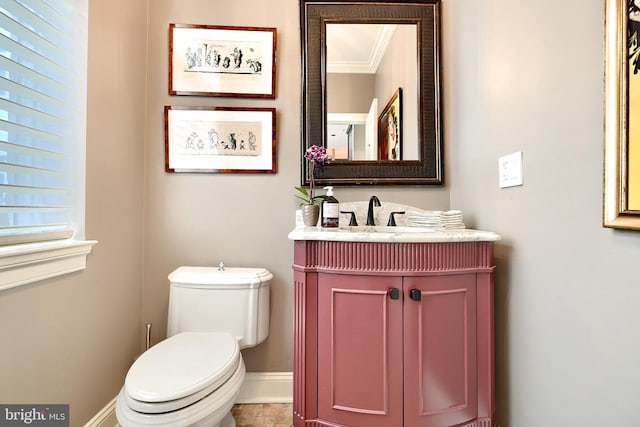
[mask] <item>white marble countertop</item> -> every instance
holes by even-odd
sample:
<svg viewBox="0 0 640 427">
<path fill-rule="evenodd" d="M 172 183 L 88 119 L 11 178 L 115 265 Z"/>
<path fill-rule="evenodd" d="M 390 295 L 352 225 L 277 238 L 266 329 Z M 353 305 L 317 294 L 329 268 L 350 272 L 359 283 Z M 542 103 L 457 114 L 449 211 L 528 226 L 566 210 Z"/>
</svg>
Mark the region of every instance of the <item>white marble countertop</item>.
<svg viewBox="0 0 640 427">
<path fill-rule="evenodd" d="M 439 231 L 409 227 L 349 227 L 329 228 L 298 226 L 287 235 L 290 240 L 310 240 L 360 242 L 402 242 L 409 243 L 464 242 L 487 241 L 499 241 L 501 236 L 492 232 L 469 229 L 459 229 Z"/>
</svg>

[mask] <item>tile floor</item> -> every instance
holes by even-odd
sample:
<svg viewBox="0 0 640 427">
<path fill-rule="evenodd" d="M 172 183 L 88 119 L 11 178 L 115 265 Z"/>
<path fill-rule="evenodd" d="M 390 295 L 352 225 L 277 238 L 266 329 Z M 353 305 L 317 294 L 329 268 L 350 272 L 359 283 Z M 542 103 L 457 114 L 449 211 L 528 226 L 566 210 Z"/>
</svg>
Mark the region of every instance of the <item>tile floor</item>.
<svg viewBox="0 0 640 427">
<path fill-rule="evenodd" d="M 292 404 L 235 404 L 231 411 L 236 421 L 236 427 L 290 427 L 292 424 Z"/>
</svg>

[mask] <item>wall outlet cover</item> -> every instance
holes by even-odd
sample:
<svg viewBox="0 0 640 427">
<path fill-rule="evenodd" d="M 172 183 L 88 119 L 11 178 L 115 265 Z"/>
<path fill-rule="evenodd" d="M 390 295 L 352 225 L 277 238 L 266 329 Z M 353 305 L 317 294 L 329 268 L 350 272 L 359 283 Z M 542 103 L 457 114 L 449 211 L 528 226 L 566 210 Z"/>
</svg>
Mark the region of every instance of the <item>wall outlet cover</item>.
<svg viewBox="0 0 640 427">
<path fill-rule="evenodd" d="M 523 152 L 517 152 L 498 158 L 499 174 L 499 184 L 500 188 L 510 187 L 523 185 Z"/>
</svg>

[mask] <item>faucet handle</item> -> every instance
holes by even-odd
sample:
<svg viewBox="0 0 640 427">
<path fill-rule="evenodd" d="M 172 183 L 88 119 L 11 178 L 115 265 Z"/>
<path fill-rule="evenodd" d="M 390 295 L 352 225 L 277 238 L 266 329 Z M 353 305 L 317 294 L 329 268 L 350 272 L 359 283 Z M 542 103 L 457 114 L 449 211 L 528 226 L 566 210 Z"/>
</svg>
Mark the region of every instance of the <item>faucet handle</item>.
<svg viewBox="0 0 640 427">
<path fill-rule="evenodd" d="M 387 225 L 388 226 L 396 226 L 395 215 L 396 214 L 405 214 L 405 211 L 394 211 L 390 213 L 389 218 Z"/>
<path fill-rule="evenodd" d="M 340 211 L 341 214 L 350 214 L 350 219 L 349 226 L 358 226 L 358 225 L 354 211 Z"/>
</svg>

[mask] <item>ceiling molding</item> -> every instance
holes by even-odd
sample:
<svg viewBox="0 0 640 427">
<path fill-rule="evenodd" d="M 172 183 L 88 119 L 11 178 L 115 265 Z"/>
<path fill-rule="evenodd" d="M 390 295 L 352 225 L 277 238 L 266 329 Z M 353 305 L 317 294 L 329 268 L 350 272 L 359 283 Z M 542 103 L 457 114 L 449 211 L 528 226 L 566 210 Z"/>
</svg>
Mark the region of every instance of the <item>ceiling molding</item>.
<svg viewBox="0 0 640 427">
<path fill-rule="evenodd" d="M 358 40 L 356 44 L 359 48 L 368 50 L 367 60 L 358 61 L 344 61 L 328 60 L 327 65 L 327 73 L 347 73 L 370 74 L 375 74 L 382 60 L 394 34 L 397 25 L 393 24 L 380 25 L 380 29 L 376 34 L 375 38 L 371 40 Z M 349 57 L 358 57 L 354 54 Z"/>
</svg>

